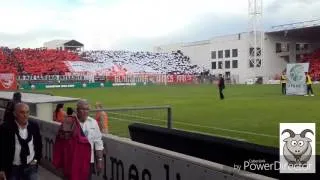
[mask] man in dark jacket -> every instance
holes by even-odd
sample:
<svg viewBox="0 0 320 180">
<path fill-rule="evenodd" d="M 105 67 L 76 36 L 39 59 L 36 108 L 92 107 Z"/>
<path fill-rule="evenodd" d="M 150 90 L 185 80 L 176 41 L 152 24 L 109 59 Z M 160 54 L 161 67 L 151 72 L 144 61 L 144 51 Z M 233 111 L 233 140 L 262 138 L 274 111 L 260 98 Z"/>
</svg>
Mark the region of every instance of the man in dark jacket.
<svg viewBox="0 0 320 180">
<path fill-rule="evenodd" d="M 9 102 L 8 103 L 6 107 L 3 119 L 4 122 L 9 121 L 14 121 L 15 118 L 13 114 L 15 105 L 18 103 L 21 103 L 21 93 L 19 92 L 15 92 L 13 95 L 13 99 Z"/>
<path fill-rule="evenodd" d="M 8 179 L 25 180 L 38 180 L 38 164 L 41 159 L 42 155 L 42 144 L 39 126 L 36 123 L 29 121 L 29 106 L 23 103 L 19 103 L 15 105 L 14 116 L 16 118 L 12 121 L 8 121 L 0 126 L 0 179 L 5 176 Z"/>
<path fill-rule="evenodd" d="M 224 98 L 223 90 L 225 89 L 225 84 L 224 79 L 221 74 L 220 76 L 219 74 L 219 80 L 218 85 L 219 89 L 220 99 L 223 100 Z"/>
</svg>

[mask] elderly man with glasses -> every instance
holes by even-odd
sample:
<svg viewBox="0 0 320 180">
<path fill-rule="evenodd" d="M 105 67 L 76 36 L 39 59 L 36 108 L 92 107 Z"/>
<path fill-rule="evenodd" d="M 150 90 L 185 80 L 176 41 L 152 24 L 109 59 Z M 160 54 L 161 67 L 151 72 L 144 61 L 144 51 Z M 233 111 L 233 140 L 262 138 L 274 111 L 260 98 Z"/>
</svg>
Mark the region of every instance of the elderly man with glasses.
<svg viewBox="0 0 320 180">
<path fill-rule="evenodd" d="M 96 120 L 90 117 L 89 116 L 89 110 L 90 110 L 88 102 L 85 100 L 79 100 L 77 104 L 76 113 L 78 119 L 80 123 L 80 125 L 84 134 L 88 139 L 90 143 L 91 147 L 91 172 L 93 172 L 94 167 L 94 163 L 96 163 L 96 167 L 98 172 L 102 172 L 101 171 L 103 167 L 103 148 L 104 150 L 102 139 L 102 135 L 100 131 L 99 125 L 98 125 Z M 94 149 L 96 151 L 94 154 Z M 90 176 L 89 180 L 90 178 L 91 180 L 91 174 Z M 96 154 L 96 157 L 93 155 Z"/>
</svg>

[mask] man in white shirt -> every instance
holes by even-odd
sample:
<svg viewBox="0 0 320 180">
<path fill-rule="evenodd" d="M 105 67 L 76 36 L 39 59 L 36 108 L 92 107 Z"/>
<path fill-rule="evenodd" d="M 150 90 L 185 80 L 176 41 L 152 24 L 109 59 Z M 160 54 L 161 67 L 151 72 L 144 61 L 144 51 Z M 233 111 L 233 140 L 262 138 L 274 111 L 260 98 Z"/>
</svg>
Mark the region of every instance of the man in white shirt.
<svg viewBox="0 0 320 180">
<path fill-rule="evenodd" d="M 102 133 L 101 135 L 100 129 L 95 119 L 92 118 L 88 116 L 89 114 L 89 110 L 90 110 L 88 102 L 85 100 L 79 100 L 77 104 L 77 110 L 76 108 L 77 117 L 80 123 L 83 132 L 88 139 L 91 145 L 91 170 L 93 170 L 94 164 L 95 162 L 98 173 L 99 171 L 100 173 L 103 167 L 103 150 L 104 148 L 102 138 Z M 96 157 L 93 155 L 96 154 Z M 95 149 L 95 153 L 94 152 Z"/>
</svg>

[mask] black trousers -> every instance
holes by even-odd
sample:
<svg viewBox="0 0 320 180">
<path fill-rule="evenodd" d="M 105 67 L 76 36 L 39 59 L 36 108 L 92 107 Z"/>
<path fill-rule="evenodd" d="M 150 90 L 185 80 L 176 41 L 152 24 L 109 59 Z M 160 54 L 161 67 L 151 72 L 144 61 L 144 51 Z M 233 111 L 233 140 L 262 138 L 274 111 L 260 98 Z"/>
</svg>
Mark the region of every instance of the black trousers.
<svg viewBox="0 0 320 180">
<path fill-rule="evenodd" d="M 312 95 L 313 93 L 312 86 L 313 85 L 309 84 L 307 86 L 307 94 L 309 94 L 309 91 Z"/>
<path fill-rule="evenodd" d="M 282 83 L 282 94 L 285 95 L 286 93 L 286 83 Z"/>
<path fill-rule="evenodd" d="M 223 99 L 224 99 L 223 89 L 225 88 L 219 87 L 219 93 L 221 101 Z"/>
<path fill-rule="evenodd" d="M 37 180 L 39 179 L 38 174 L 38 165 L 28 165 L 24 166 L 13 166 L 12 169 L 11 175 L 6 179 L 10 180 Z"/>
<path fill-rule="evenodd" d="M 92 176 L 95 172 L 95 168 L 94 163 L 90 163 L 90 170 L 88 180 L 92 180 Z"/>
</svg>

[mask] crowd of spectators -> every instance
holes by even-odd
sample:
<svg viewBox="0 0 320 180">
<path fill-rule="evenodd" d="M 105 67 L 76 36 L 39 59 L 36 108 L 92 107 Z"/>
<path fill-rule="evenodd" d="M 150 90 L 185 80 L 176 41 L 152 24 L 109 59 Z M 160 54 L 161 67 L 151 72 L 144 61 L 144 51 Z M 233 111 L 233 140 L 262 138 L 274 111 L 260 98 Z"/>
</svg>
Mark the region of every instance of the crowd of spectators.
<svg viewBox="0 0 320 180">
<path fill-rule="evenodd" d="M 58 74 L 63 74 L 70 71 L 66 65 L 65 65 L 64 61 L 75 61 L 80 59 L 78 55 L 74 53 L 62 50 L 55 50 L 43 48 L 31 49 L 19 49 L 21 48 L 10 49 L 6 47 L 0 47 L 0 55 L 1 69 L 0 67 L 2 73 L 7 72 L 12 72 L 17 73 L 20 75 L 35 75 Z"/>
<path fill-rule="evenodd" d="M 80 54 L 64 50 L 56 50 L 43 48 L 29 49 L 24 49 L 18 48 L 12 49 L 5 47 L 0 47 L 0 73 L 15 73 L 19 75 L 63 75 L 69 72 L 83 72 L 100 73 L 111 72 L 119 70 L 124 72 L 133 73 L 146 73 L 177 74 L 189 74 L 203 76 L 204 70 L 199 66 L 191 64 L 190 58 L 179 51 L 168 53 L 137 52 L 125 51 L 109 51 L 105 50 L 101 51 L 85 51 Z M 310 62 L 310 73 L 313 80 L 320 80 L 320 48 L 312 53 L 303 57 L 301 62 Z"/>
<path fill-rule="evenodd" d="M 64 61 L 68 60 L 69 61 L 74 61 L 79 60 L 79 56 L 77 54 L 70 52 L 62 50 L 43 49 L 20 49 L 18 48 L 13 50 L 13 54 L 19 63 L 20 64 L 22 64 L 22 68 L 20 72 L 23 74 L 25 73 L 38 75 L 39 74 L 64 74 L 65 72 L 69 72 L 69 68 L 65 65 Z"/>
<path fill-rule="evenodd" d="M 191 65 L 189 56 L 186 56 L 180 51 L 169 53 L 136 52 L 124 51 L 85 51 L 80 54 L 75 53 L 63 50 L 55 50 L 43 48 L 31 49 L 19 49 L 21 48 L 10 49 L 6 47 L 0 47 L 0 73 L 13 72 L 22 75 L 62 75 L 68 72 L 80 72 L 84 71 L 91 72 L 100 72 L 113 71 L 115 67 L 119 67 L 130 73 L 151 73 L 174 74 L 201 74 L 202 69 L 196 65 Z"/>
<path fill-rule="evenodd" d="M 203 70 L 196 65 L 192 65 L 190 62 L 190 57 L 186 56 L 180 51 L 169 53 L 163 53 L 141 52 L 119 51 L 85 51 L 81 56 L 82 62 L 74 62 L 69 63 L 71 69 L 75 71 L 80 71 L 87 68 L 93 71 L 98 71 L 101 69 L 109 69 L 116 65 L 120 66 L 124 68 L 130 72 L 137 73 L 145 72 L 152 73 L 177 74 L 198 74 Z M 91 66 L 90 63 L 94 63 Z"/>
<path fill-rule="evenodd" d="M 312 53 L 308 55 L 305 55 L 303 59 L 303 62 L 309 62 L 309 72 L 311 76 L 313 81 L 319 81 L 320 79 L 320 49 L 317 49 Z"/>
<path fill-rule="evenodd" d="M 10 72 L 17 73 L 18 71 L 17 67 L 19 66 L 18 63 L 14 60 L 11 49 L 10 49 L 6 47 L 0 47 L 0 73 L 5 73 Z"/>
</svg>

